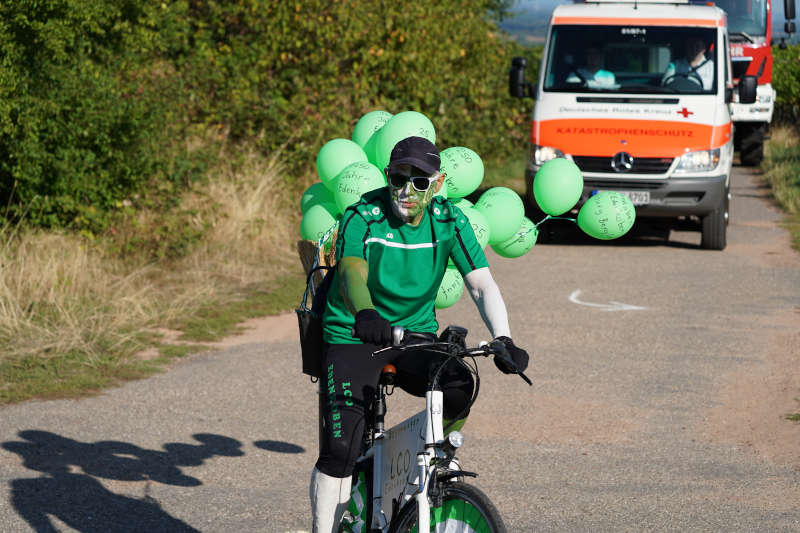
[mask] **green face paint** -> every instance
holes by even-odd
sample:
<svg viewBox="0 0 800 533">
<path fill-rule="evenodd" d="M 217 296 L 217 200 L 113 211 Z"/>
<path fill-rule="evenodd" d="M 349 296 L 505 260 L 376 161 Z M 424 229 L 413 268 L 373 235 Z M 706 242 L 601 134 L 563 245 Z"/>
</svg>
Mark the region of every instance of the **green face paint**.
<svg viewBox="0 0 800 533">
<path fill-rule="evenodd" d="M 431 183 L 427 190 L 421 192 L 414 189 L 410 182 L 406 182 L 401 188 L 397 188 L 390 185 L 390 189 L 392 202 L 392 209 L 395 215 L 405 222 L 416 226 L 422 218 L 425 209 L 431 200 L 435 193 L 436 182 Z"/>
</svg>

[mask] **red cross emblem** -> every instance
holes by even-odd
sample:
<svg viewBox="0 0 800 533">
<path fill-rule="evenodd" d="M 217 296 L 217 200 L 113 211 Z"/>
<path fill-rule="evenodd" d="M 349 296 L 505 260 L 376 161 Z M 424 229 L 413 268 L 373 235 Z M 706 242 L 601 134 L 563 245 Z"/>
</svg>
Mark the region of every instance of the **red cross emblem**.
<svg viewBox="0 0 800 533">
<path fill-rule="evenodd" d="M 684 108 L 676 112 L 679 114 L 682 114 L 684 118 L 688 118 L 688 116 L 694 114 L 693 112 L 689 111 L 688 110 L 685 106 Z"/>
</svg>

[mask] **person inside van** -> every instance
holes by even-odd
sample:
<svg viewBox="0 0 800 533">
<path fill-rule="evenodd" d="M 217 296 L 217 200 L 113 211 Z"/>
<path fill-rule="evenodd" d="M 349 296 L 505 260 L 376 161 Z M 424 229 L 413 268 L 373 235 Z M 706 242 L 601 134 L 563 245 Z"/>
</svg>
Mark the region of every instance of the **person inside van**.
<svg viewBox="0 0 800 533">
<path fill-rule="evenodd" d="M 686 56 L 670 63 L 665 73 L 662 78 L 662 85 L 671 85 L 675 80 L 687 79 L 699 86 L 704 90 L 710 90 L 713 84 L 714 78 L 714 61 L 706 56 L 706 44 L 701 38 L 689 38 L 686 42 Z"/>
<path fill-rule="evenodd" d="M 614 74 L 611 72 L 603 69 L 604 63 L 604 57 L 602 49 L 599 45 L 591 45 L 585 49 L 585 59 L 584 66 L 574 69 L 565 80 L 569 83 L 583 83 L 589 86 L 599 87 L 610 86 L 614 86 L 616 82 Z"/>
</svg>

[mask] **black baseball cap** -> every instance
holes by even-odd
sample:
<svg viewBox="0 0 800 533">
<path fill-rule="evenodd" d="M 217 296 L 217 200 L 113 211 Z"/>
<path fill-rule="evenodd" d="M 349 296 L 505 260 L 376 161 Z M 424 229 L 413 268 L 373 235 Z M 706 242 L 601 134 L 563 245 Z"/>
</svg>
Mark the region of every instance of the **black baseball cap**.
<svg viewBox="0 0 800 533">
<path fill-rule="evenodd" d="M 440 170 L 440 160 L 439 151 L 433 143 L 422 137 L 412 136 L 399 141 L 394 147 L 391 153 L 390 160 L 387 168 L 390 173 L 397 165 L 407 164 L 417 168 L 431 175 Z"/>
</svg>

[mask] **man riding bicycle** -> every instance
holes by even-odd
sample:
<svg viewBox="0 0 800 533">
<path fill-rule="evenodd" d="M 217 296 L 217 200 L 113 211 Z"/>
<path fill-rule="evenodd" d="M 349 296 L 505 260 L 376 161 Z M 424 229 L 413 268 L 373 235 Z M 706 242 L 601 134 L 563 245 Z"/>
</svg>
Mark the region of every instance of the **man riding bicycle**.
<svg viewBox="0 0 800 533">
<path fill-rule="evenodd" d="M 450 259 L 464 278 L 465 284 L 492 336 L 505 344 L 509 354 L 520 372 L 528 366 L 528 354 L 511 341 L 507 311 L 498 287 L 490 274 L 488 263 L 466 216 L 448 200 L 433 195 L 442 187 L 444 176 L 440 171 L 439 152 L 433 143 L 421 137 L 410 137 L 396 143 L 385 171 L 389 185 L 365 194 L 358 202 L 347 208 L 339 224 L 336 245 L 337 266 L 331 284 L 323 317 L 324 341 L 321 386 L 323 411 L 321 450 L 311 476 L 310 493 L 314 533 L 335 533 L 350 499 L 351 479 L 365 425 L 365 417 L 382 367 L 389 362 L 397 367 L 397 385 L 415 396 L 425 396 L 430 359 L 419 354 L 402 355 L 392 352 L 383 357 L 372 357 L 373 352 L 391 343 L 391 326 L 400 326 L 411 332 L 435 335 L 438 328 L 433 304 Z M 444 399 L 444 417 L 452 430 L 461 427 L 467 414 L 474 386 L 472 375 L 460 365 L 445 365 L 440 378 Z M 503 373 L 516 373 L 513 369 L 495 357 L 495 363 Z"/>
</svg>

